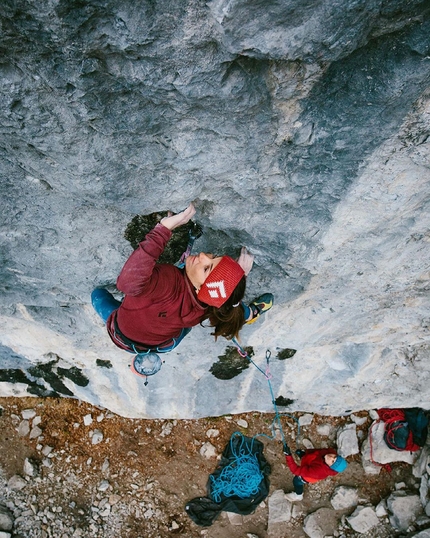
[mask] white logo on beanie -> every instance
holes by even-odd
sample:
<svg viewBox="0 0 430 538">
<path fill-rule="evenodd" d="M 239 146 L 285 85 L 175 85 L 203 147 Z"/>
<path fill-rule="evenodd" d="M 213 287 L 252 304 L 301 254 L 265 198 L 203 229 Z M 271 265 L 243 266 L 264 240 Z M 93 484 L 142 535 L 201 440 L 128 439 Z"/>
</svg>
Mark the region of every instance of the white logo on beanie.
<svg viewBox="0 0 430 538">
<path fill-rule="evenodd" d="M 225 291 L 224 280 L 219 280 L 221 281 L 207 283 L 206 285 L 208 289 L 209 293 L 210 296 L 215 299 L 220 297 L 221 296 L 222 298 L 226 298 L 227 296 Z M 219 295 L 218 293 L 219 290 Z"/>
</svg>

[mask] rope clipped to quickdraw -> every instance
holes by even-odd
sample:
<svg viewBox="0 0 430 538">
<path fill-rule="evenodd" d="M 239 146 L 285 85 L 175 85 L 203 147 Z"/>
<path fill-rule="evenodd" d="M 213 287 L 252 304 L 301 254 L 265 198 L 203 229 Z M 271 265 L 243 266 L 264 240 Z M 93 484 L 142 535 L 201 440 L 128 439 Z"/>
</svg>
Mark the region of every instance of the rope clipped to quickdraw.
<svg viewBox="0 0 430 538">
<path fill-rule="evenodd" d="M 268 383 L 273 405 L 274 406 L 275 416 L 271 426 L 272 438 L 264 434 L 259 434 L 254 437 L 261 436 L 267 437 L 270 439 L 276 439 L 276 426 L 277 426 L 281 436 L 282 443 L 285 444 L 285 438 L 281 422 L 281 416 L 287 416 L 292 419 L 297 423 L 297 430 L 296 441 L 300 434 L 300 425 L 298 419 L 289 414 L 285 413 L 281 414 L 279 413 L 275 398 L 271 381 L 272 377 L 270 370 L 270 365 L 271 351 L 267 348 L 265 357 L 266 359 L 266 369 L 265 371 L 257 365 L 239 343 L 236 338 L 231 339 L 235 345 L 240 355 L 245 358 L 259 370 L 265 377 Z"/>
<path fill-rule="evenodd" d="M 236 432 L 231 436 L 230 443 L 230 447 L 234 460 L 223 468 L 221 472 L 216 478 L 212 475 L 210 476 L 211 486 L 211 496 L 215 502 L 220 503 L 222 499 L 222 494 L 226 497 L 237 496 L 243 499 L 251 497 L 258 493 L 260 484 L 264 477 L 262 472 L 256 455 L 252 451 L 252 444 L 248 447 L 244 440 L 243 436 L 240 432 Z M 235 448 L 233 440 L 235 436 L 242 436 L 240 444 Z"/>
</svg>

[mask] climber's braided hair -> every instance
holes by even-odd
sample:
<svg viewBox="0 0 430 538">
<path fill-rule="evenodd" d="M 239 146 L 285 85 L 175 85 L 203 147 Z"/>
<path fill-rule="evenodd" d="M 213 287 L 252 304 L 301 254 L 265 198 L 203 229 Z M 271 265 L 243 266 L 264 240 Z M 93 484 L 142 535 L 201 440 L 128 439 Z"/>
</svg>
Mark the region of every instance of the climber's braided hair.
<svg viewBox="0 0 430 538">
<path fill-rule="evenodd" d="M 240 303 L 244 297 L 246 285 L 246 277 L 243 276 L 226 302 L 220 307 L 208 306 L 208 309 L 206 319 L 209 319 L 210 325 L 215 328 L 213 334 L 216 340 L 220 335 L 228 339 L 237 338 L 239 333 L 245 322 L 244 310 Z"/>
</svg>

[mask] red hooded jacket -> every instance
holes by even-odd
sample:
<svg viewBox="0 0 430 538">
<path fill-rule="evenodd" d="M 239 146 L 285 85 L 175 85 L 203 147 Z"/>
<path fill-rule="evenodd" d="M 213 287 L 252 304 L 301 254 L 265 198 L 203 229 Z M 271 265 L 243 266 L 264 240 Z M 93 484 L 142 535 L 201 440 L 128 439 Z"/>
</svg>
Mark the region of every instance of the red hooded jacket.
<svg viewBox="0 0 430 538">
<path fill-rule="evenodd" d="M 331 448 L 325 449 L 311 449 L 307 450 L 301 459 L 301 463 L 300 466 L 296 464 L 292 456 L 293 455 L 286 456 L 286 461 L 290 470 L 294 475 L 302 477 L 306 482 L 313 483 L 334 475 L 338 474 L 337 471 L 332 470 L 324 461 L 324 456 L 327 454 L 337 454 L 335 449 Z"/>
<path fill-rule="evenodd" d="M 204 319 L 207 307 L 198 301 L 195 291 L 185 272 L 173 265 L 156 263 L 173 233 L 161 224 L 157 224 L 155 228 L 150 232 L 131 255 L 125 264 L 117 280 L 117 288 L 124 293 L 125 297 L 119 309 L 113 312 L 107 322 L 107 328 L 110 335 L 116 345 L 123 348 L 113 336 L 115 320 L 122 334 L 135 342 L 150 346 L 161 345 L 168 342 L 174 337 L 178 337 L 183 329 L 197 325 Z"/>
</svg>

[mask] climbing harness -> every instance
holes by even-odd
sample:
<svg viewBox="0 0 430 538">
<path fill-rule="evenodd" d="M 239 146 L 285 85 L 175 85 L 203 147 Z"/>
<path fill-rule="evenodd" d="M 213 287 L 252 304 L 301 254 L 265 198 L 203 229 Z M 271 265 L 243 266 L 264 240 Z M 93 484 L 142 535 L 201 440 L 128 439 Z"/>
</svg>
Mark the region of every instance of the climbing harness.
<svg viewBox="0 0 430 538">
<path fill-rule="evenodd" d="M 281 421 L 281 416 L 286 416 L 294 420 L 297 424 L 296 442 L 300 435 L 300 425 L 298 419 L 287 413 L 280 414 L 275 399 L 271 381 L 272 377 L 270 370 L 270 365 L 271 351 L 267 348 L 265 357 L 266 361 L 266 367 L 265 371 L 256 364 L 248 354 L 244 348 L 240 345 L 236 338 L 233 338 L 232 341 L 236 347 L 240 355 L 245 358 L 261 372 L 267 380 L 275 413 L 275 415 L 271 427 L 272 435 L 271 437 L 264 434 L 258 434 L 254 437 L 263 436 L 272 439 L 276 439 L 276 428 L 278 428 L 283 445 L 286 443 Z"/>
<path fill-rule="evenodd" d="M 235 431 L 230 440 L 230 448 L 232 456 L 232 461 L 222 469 L 221 473 L 216 477 L 210 474 L 211 492 L 211 497 L 217 503 L 221 502 L 222 496 L 228 497 L 237 496 L 242 499 L 254 496 L 258 493 L 260 484 L 264 477 L 260 467 L 259 462 L 255 453 L 252 449 L 254 438 L 251 442 L 251 446 L 247 446 L 241 433 Z M 240 443 L 235 448 L 234 437 L 241 437 Z"/>
</svg>

